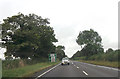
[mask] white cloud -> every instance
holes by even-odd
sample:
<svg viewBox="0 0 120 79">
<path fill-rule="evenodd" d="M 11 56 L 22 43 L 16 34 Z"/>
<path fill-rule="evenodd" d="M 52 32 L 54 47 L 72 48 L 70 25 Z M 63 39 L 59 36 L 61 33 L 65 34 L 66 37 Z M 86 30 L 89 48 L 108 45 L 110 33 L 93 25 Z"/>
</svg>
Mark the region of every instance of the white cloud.
<svg viewBox="0 0 120 79">
<path fill-rule="evenodd" d="M 0 48 L 0 59 L 5 59 L 4 56 L 4 54 L 2 53 L 6 52 L 6 49 L 2 48 Z"/>
</svg>

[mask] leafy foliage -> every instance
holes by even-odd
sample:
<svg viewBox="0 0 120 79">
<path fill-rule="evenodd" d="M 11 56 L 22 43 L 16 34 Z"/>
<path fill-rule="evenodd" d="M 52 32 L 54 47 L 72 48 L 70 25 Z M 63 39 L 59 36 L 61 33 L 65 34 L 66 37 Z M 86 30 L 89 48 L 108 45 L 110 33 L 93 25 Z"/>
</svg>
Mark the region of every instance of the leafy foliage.
<svg viewBox="0 0 120 79">
<path fill-rule="evenodd" d="M 113 48 L 111 52 L 104 53 L 100 53 L 87 57 L 89 56 L 77 56 L 74 54 L 72 58 L 72 59 L 79 60 L 88 60 L 101 61 L 106 61 L 115 62 L 113 61 L 118 62 L 120 62 L 120 57 L 119 59 L 120 55 L 120 49 L 114 50 L 113 51 Z M 107 51 L 110 49 L 112 49 L 110 47 Z"/>
<path fill-rule="evenodd" d="M 2 62 L 2 66 L 3 70 L 10 69 L 12 69 L 22 67 L 27 65 L 31 65 L 36 64 L 42 62 L 48 62 L 48 59 L 43 57 L 42 56 L 41 60 L 37 60 L 25 59 L 21 59 L 7 60 L 3 60 Z"/>
<path fill-rule="evenodd" d="M 112 52 L 100 54 L 97 54 L 90 57 L 89 60 L 96 60 L 109 61 L 117 61 L 117 63 L 120 59 L 119 58 L 120 54 L 119 56 L 120 52 L 120 50 L 119 49 L 117 50 L 113 50 Z"/>
<path fill-rule="evenodd" d="M 72 57 L 73 58 L 75 58 L 83 56 L 81 51 L 78 50 Z"/>
<path fill-rule="evenodd" d="M 112 48 L 108 48 L 110 49 L 106 50 L 106 53 L 113 52 L 113 49 Z"/>
<path fill-rule="evenodd" d="M 92 44 L 94 45 L 89 44 L 85 46 L 81 51 L 83 56 L 89 56 L 94 55 L 98 53 L 103 53 L 104 51 L 104 49 L 98 44 Z"/>
<path fill-rule="evenodd" d="M 99 35 L 98 33 L 91 29 L 89 30 L 85 30 L 82 32 L 80 32 L 78 36 L 76 41 L 78 44 L 79 45 L 82 47 L 83 46 L 84 46 L 81 51 L 82 54 L 79 54 L 85 56 L 89 56 L 99 53 L 104 52 L 104 48 L 103 50 L 101 43 L 102 39 Z"/>
<path fill-rule="evenodd" d="M 60 45 L 56 47 L 56 51 L 58 59 L 60 60 L 64 57 L 66 57 L 65 52 L 64 53 L 65 47 Z"/>
<path fill-rule="evenodd" d="M 82 32 L 80 32 L 78 36 L 76 42 L 79 44 L 77 45 L 81 45 L 94 44 L 100 44 L 102 40 L 100 36 L 99 36 L 97 32 L 96 32 L 92 29 L 91 28 L 89 32 L 89 30 L 85 30 Z"/>
<path fill-rule="evenodd" d="M 3 43 L 4 47 L 5 45 L 7 49 L 7 53 L 6 51 L 5 54 L 6 58 L 7 56 L 11 56 L 13 55 L 15 57 L 26 58 L 30 57 L 31 58 L 39 58 L 40 56 L 47 57 L 48 53 L 52 52 L 50 51 L 55 51 L 55 47 L 53 43 L 53 42 L 57 42 L 57 39 L 55 37 L 54 31 L 52 27 L 49 26 L 50 23 L 48 18 L 44 19 L 40 16 L 38 16 L 34 14 L 25 15 L 21 13 L 17 14 L 19 15 L 15 15 L 11 17 L 9 17 L 6 19 L 4 19 L 4 23 L 2 23 L 2 41 L 5 41 L 5 43 Z"/>
</svg>

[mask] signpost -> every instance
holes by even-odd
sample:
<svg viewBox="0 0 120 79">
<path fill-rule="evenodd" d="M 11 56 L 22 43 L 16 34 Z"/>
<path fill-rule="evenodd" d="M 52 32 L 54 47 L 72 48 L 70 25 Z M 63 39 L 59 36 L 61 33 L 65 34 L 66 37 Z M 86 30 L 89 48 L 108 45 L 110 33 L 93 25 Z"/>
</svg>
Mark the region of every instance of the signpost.
<svg viewBox="0 0 120 79">
<path fill-rule="evenodd" d="M 56 54 L 49 54 L 49 61 L 52 62 L 56 62 Z"/>
</svg>

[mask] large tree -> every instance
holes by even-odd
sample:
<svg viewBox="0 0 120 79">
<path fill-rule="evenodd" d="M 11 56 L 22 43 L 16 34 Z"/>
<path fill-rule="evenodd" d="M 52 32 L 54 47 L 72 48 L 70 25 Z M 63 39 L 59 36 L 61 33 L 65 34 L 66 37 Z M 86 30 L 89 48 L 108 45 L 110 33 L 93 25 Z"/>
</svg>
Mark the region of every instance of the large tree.
<svg viewBox="0 0 120 79">
<path fill-rule="evenodd" d="M 55 37 L 54 31 L 52 27 L 49 26 L 50 23 L 48 18 L 43 19 L 41 16 L 38 16 L 34 14 L 25 15 L 21 13 L 18 13 L 18 14 L 3 20 L 4 22 L 2 24 L 2 41 L 6 41 L 2 44 L 5 46 L 6 46 L 7 50 L 5 53 L 6 58 L 7 56 L 11 56 L 13 55 L 15 57 L 26 58 L 30 57 L 31 58 L 39 58 L 41 56 L 47 57 L 48 53 L 49 53 L 54 50 L 55 52 L 55 47 L 53 43 L 53 42 L 57 42 L 57 39 Z"/>
<path fill-rule="evenodd" d="M 60 45 L 56 47 L 56 50 L 57 58 L 61 60 L 63 57 L 66 57 L 65 52 L 64 53 L 65 47 Z"/>
<path fill-rule="evenodd" d="M 78 44 L 79 45 L 82 47 L 83 47 L 81 51 L 82 52 L 84 56 L 88 56 L 103 52 L 104 48 L 103 50 L 101 43 L 102 40 L 98 33 L 92 29 L 88 30 L 85 30 L 79 33 L 79 34 L 76 41 Z"/>
</svg>

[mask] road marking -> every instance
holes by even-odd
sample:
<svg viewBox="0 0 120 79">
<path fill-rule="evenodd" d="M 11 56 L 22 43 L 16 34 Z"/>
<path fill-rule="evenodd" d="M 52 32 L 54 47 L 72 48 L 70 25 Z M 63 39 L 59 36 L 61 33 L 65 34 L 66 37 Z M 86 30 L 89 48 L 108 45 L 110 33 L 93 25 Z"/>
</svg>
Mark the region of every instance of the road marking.
<svg viewBox="0 0 120 79">
<path fill-rule="evenodd" d="M 55 68 L 61 64 L 59 64 L 53 67 L 47 71 L 43 73 L 36 78 L 34 79 L 37 79 L 42 76 L 44 75 Z"/>
<path fill-rule="evenodd" d="M 74 66 L 75 66 L 75 65 L 74 64 Z"/>
<path fill-rule="evenodd" d="M 73 62 L 72 63 L 73 65 Z"/>
<path fill-rule="evenodd" d="M 102 67 L 100 68 L 110 69 L 118 71 L 120 71 L 118 68 L 109 67 L 105 66 L 96 65 L 87 63 L 83 63 L 91 66 Z"/>
<path fill-rule="evenodd" d="M 84 71 L 82 72 L 86 75 L 89 75 Z"/>
<path fill-rule="evenodd" d="M 78 66 L 77 68 L 79 68 Z"/>
</svg>

